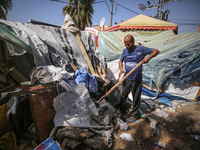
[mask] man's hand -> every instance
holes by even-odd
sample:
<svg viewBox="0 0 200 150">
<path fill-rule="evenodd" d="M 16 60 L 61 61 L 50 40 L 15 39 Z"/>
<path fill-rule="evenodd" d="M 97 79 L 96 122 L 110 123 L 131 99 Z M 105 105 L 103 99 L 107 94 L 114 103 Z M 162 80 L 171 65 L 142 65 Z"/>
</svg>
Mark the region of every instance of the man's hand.
<svg viewBox="0 0 200 150">
<path fill-rule="evenodd" d="M 147 57 L 146 57 L 140 62 L 147 63 L 151 60 L 149 59 L 151 59 L 157 55 L 158 55 L 160 51 L 156 49 L 153 49 L 152 53 Z"/>
<path fill-rule="evenodd" d="M 147 63 L 149 62 L 149 58 L 147 57 L 145 58 L 140 62 Z"/>
<path fill-rule="evenodd" d="M 122 68 L 122 70 L 120 70 L 119 74 L 119 78 L 123 72 L 124 74 L 125 72 Z"/>
<path fill-rule="evenodd" d="M 121 74 L 126 72 L 123 70 L 123 61 L 119 60 L 119 71 L 120 69 L 119 76 L 120 79 Z"/>
</svg>

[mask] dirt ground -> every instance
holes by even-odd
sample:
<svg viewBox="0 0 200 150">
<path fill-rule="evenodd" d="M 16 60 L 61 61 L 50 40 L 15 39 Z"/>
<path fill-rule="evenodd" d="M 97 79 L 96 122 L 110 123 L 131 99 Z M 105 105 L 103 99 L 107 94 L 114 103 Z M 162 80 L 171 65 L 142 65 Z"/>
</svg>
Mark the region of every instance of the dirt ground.
<svg viewBox="0 0 200 150">
<path fill-rule="evenodd" d="M 200 150 L 200 103 L 189 103 L 189 105 L 179 103 L 172 111 L 165 111 L 169 116 L 164 118 L 163 116 L 159 117 L 155 115 L 151 112 L 149 113 L 145 113 L 146 117 L 140 119 L 135 122 L 128 124 L 128 130 L 122 130 L 118 128 L 115 133 L 115 134 L 111 150 Z M 121 133 L 126 133 L 132 136 L 133 141 L 124 140 L 119 136 L 123 134 Z M 20 148 L 18 150 L 24 150 L 26 149 Z M 24 147 L 22 144 L 20 147 Z M 37 145 L 32 146 L 36 147 Z M 171 108 L 173 107 L 168 107 Z"/>
<path fill-rule="evenodd" d="M 165 118 L 156 116 L 150 113 L 146 115 L 156 120 L 156 128 L 151 128 L 149 120 L 143 118 L 138 120 L 137 122 L 131 123 L 128 124 L 129 130 L 125 131 L 119 129 L 116 133 L 114 144 L 112 149 L 117 150 L 121 149 L 126 150 L 134 149 L 135 150 L 157 150 L 161 149 L 166 150 L 200 150 L 200 104 L 190 105 L 179 104 L 174 108 L 175 112 L 165 111 L 169 116 Z M 131 134 L 134 141 L 123 140 L 120 136 L 122 133 L 126 133 Z"/>
</svg>

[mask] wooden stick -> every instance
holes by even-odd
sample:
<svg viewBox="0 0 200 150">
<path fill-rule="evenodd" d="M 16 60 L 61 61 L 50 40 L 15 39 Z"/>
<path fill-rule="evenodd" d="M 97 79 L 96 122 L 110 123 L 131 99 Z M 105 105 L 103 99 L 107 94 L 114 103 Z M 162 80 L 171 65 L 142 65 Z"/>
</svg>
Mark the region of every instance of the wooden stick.
<svg viewBox="0 0 200 150">
<path fill-rule="evenodd" d="M 103 76 L 102 72 L 102 68 L 99 66 L 97 66 L 97 71 L 100 77 L 105 81 L 105 85 L 106 85 L 107 81 L 105 77 Z"/>
<path fill-rule="evenodd" d="M 75 35 L 77 39 L 81 49 L 85 58 L 90 70 L 92 75 L 96 74 L 91 63 L 89 58 L 84 47 L 82 42 L 78 33 L 76 31 Z"/>
<path fill-rule="evenodd" d="M 128 74 L 125 75 L 127 76 L 123 76 L 125 77 L 116 84 L 104 95 L 99 99 L 97 103 L 98 103 L 106 97 L 118 86 L 131 74 L 141 65 L 144 63 L 142 62 L 141 62 L 133 68 Z"/>
<path fill-rule="evenodd" d="M 72 67 L 75 72 L 78 70 L 76 66 L 75 66 L 73 62 L 70 62 L 71 67 Z"/>
</svg>

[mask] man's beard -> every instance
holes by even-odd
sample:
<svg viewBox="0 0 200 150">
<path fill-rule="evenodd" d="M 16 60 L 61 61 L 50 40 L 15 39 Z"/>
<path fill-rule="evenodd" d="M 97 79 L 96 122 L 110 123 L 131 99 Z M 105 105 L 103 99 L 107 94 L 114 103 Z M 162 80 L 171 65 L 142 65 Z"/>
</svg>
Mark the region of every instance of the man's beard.
<svg viewBox="0 0 200 150">
<path fill-rule="evenodd" d="M 133 50 L 133 44 L 128 48 L 126 48 L 130 51 Z"/>
</svg>

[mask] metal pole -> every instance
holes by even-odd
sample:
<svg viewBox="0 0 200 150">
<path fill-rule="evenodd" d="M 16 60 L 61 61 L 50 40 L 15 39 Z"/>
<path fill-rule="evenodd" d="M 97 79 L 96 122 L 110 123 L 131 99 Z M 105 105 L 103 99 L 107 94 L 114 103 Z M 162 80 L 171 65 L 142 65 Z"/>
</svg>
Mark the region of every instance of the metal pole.
<svg viewBox="0 0 200 150">
<path fill-rule="evenodd" d="M 159 14 L 160 4 L 160 0 L 158 0 L 157 6 L 158 4 L 157 11 L 156 18 L 159 19 Z"/>
<path fill-rule="evenodd" d="M 114 0 L 112 0 L 111 13 L 111 14 L 110 26 L 112 26 L 112 22 L 113 12 L 113 6 Z"/>
<path fill-rule="evenodd" d="M 161 20 L 161 14 L 163 2 L 163 0 L 160 1 L 159 14 L 159 18 L 157 18 Z"/>
</svg>

